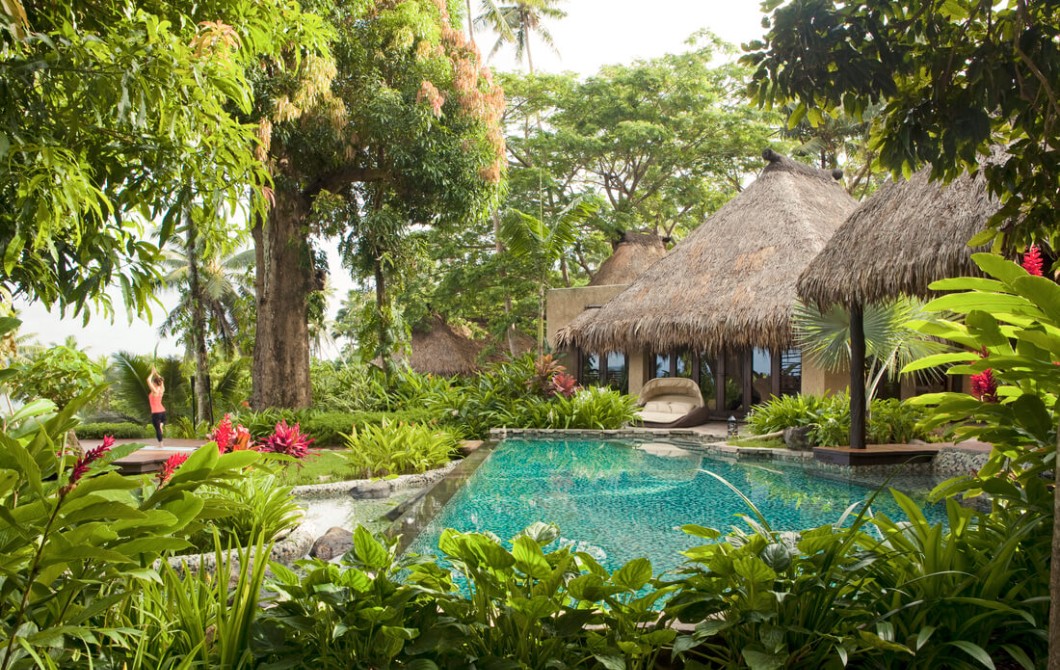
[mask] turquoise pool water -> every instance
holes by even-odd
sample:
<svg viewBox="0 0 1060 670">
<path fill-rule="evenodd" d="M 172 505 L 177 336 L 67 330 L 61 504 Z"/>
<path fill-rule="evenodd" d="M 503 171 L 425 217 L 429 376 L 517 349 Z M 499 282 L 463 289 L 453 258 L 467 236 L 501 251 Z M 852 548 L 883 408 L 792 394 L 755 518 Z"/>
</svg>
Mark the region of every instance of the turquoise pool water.
<svg viewBox="0 0 1060 670">
<path fill-rule="evenodd" d="M 632 443 L 511 439 L 502 442 L 438 511 L 409 546 L 409 550 L 421 554 L 436 554 L 439 535 L 444 528 L 493 533 L 506 541 L 535 521 L 554 522 L 561 528 L 561 542 L 569 542 L 594 556 L 612 571 L 634 557 L 645 556 L 651 559 L 656 573 L 677 567 L 683 560 L 678 552 L 702 542 L 681 532 L 681 525 L 693 523 L 727 531 L 733 526 L 748 528 L 738 516 L 751 512 L 738 495 L 703 470 L 722 476 L 752 500 L 776 530 L 802 530 L 837 521 L 849 504 L 865 500 L 873 494 L 873 488 L 810 475 L 799 467 L 768 461 L 762 464 L 724 461 L 688 447 L 657 443 L 636 446 Z M 894 518 L 904 518 L 888 494 L 882 494 L 872 507 Z M 944 521 L 944 509 L 929 507 L 924 510 L 930 520 Z"/>
</svg>

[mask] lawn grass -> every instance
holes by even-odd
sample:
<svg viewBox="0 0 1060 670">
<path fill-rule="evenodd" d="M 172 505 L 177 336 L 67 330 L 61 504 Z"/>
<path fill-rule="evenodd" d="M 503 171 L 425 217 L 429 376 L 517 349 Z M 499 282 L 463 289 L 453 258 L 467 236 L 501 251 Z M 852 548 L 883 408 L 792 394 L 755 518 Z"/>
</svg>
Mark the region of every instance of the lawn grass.
<svg viewBox="0 0 1060 670">
<path fill-rule="evenodd" d="M 280 478 L 284 484 L 294 486 L 310 484 L 318 484 L 362 478 L 362 473 L 348 465 L 347 461 L 341 456 L 340 450 L 311 450 L 306 458 L 299 464 L 291 464 L 286 467 Z"/>
<path fill-rule="evenodd" d="M 733 446 L 753 448 L 759 448 L 782 449 L 787 447 L 782 437 L 778 437 L 764 439 L 754 436 L 727 439 L 726 443 Z"/>
</svg>

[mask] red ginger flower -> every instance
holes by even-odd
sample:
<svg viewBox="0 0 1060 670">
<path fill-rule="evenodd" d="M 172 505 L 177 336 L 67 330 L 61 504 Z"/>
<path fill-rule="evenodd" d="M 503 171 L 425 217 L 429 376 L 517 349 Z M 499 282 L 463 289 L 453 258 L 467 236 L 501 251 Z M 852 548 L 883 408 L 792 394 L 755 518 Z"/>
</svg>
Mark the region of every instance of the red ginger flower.
<svg viewBox="0 0 1060 670">
<path fill-rule="evenodd" d="M 232 425 L 231 415 L 226 413 L 211 436 L 212 440 L 215 442 L 220 453 L 226 453 L 231 451 L 232 442 L 234 437 L 236 436 L 236 432 Z"/>
<path fill-rule="evenodd" d="M 995 403 L 998 401 L 996 393 L 997 389 L 997 383 L 992 374 L 992 370 L 988 368 L 982 372 L 971 376 L 972 395 L 979 399 L 982 402 Z"/>
<path fill-rule="evenodd" d="M 63 496 L 74 488 L 79 480 L 87 473 L 91 464 L 104 456 L 114 446 L 115 438 L 111 435 L 105 436 L 101 445 L 86 452 L 78 458 L 71 472 L 70 481 L 63 489 Z"/>
<path fill-rule="evenodd" d="M 1043 261 L 1041 256 L 1039 247 L 1032 243 L 1023 257 L 1022 266 L 1030 275 L 1037 276 L 1042 276 L 1043 265 Z"/>
<path fill-rule="evenodd" d="M 284 419 L 275 425 L 274 433 L 266 438 L 256 447 L 258 451 L 284 454 L 300 459 L 307 455 L 309 445 L 315 440 L 300 431 L 300 426 L 297 422 L 293 426 L 289 426 Z"/>
<path fill-rule="evenodd" d="M 579 387 L 576 379 L 572 376 L 564 372 L 560 372 L 552 378 L 552 386 L 551 390 L 552 394 L 557 394 L 562 395 L 567 398 L 571 397 L 575 394 Z"/>
<path fill-rule="evenodd" d="M 156 476 L 159 486 L 167 482 L 174 473 L 188 458 L 187 453 L 177 453 L 168 458 L 163 465 L 161 469 Z"/>
</svg>

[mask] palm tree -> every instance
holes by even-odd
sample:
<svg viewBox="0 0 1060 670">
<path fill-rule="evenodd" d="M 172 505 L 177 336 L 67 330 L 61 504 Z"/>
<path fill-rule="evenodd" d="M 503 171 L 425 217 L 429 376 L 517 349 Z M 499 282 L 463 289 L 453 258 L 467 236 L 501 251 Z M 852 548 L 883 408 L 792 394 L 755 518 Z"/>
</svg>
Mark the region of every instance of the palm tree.
<svg viewBox="0 0 1060 670">
<path fill-rule="evenodd" d="M 538 325 L 538 352 L 543 354 L 544 342 L 545 294 L 549 281 L 549 273 L 573 243 L 576 238 L 577 228 L 598 211 L 598 203 L 579 198 L 571 203 L 555 217 L 555 223 L 551 226 L 540 219 L 515 209 L 509 210 L 508 215 L 502 223 L 500 232 L 505 244 L 514 255 L 530 257 L 538 273 L 539 304 Z"/>
<path fill-rule="evenodd" d="M 248 249 L 225 257 L 199 258 L 197 272 L 202 304 L 206 320 L 206 327 L 221 344 L 225 353 L 230 357 L 237 351 L 239 336 L 246 326 L 241 302 L 251 289 L 249 270 L 254 264 L 254 249 Z M 189 344 L 191 340 L 189 331 L 194 298 L 190 288 L 191 265 L 185 248 L 165 250 L 164 266 L 169 270 L 162 280 L 167 286 L 177 288 L 180 294 L 180 300 L 159 328 L 159 334 L 163 336 L 179 334 L 182 341 Z"/>
<path fill-rule="evenodd" d="M 504 44 L 515 43 L 517 59 L 522 60 L 525 53 L 530 75 L 534 73 L 530 42 L 531 36 L 534 32 L 543 43 L 555 50 L 551 34 L 543 24 L 544 20 L 565 18 L 566 12 L 556 6 L 564 0 L 515 0 L 514 4 L 497 6 L 490 0 L 484 0 L 481 7 L 482 14 L 474 20 L 477 25 L 489 27 L 499 35 L 497 41 L 491 50 L 490 56 L 498 52 Z"/>
</svg>

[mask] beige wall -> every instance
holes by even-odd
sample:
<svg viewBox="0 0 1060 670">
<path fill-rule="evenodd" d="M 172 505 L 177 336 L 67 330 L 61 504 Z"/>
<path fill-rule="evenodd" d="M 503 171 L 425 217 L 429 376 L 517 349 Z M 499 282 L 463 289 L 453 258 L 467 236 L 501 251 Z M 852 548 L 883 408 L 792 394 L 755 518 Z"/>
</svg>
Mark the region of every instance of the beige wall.
<svg viewBox="0 0 1060 670">
<path fill-rule="evenodd" d="M 613 297 L 624 290 L 629 285 L 620 285 L 590 286 L 572 288 L 549 289 L 546 296 L 546 336 L 550 344 L 555 348 L 555 337 L 558 331 L 570 323 L 590 305 L 602 306 Z"/>
<path fill-rule="evenodd" d="M 838 373 L 828 372 L 816 366 L 803 355 L 801 389 L 802 395 L 812 395 L 821 396 L 844 391 L 849 387 L 849 372 L 843 371 Z"/>
<path fill-rule="evenodd" d="M 627 354 L 627 358 L 629 367 L 628 388 L 629 395 L 638 395 L 643 387 L 646 374 L 646 356 L 644 350 L 637 350 Z"/>
</svg>

